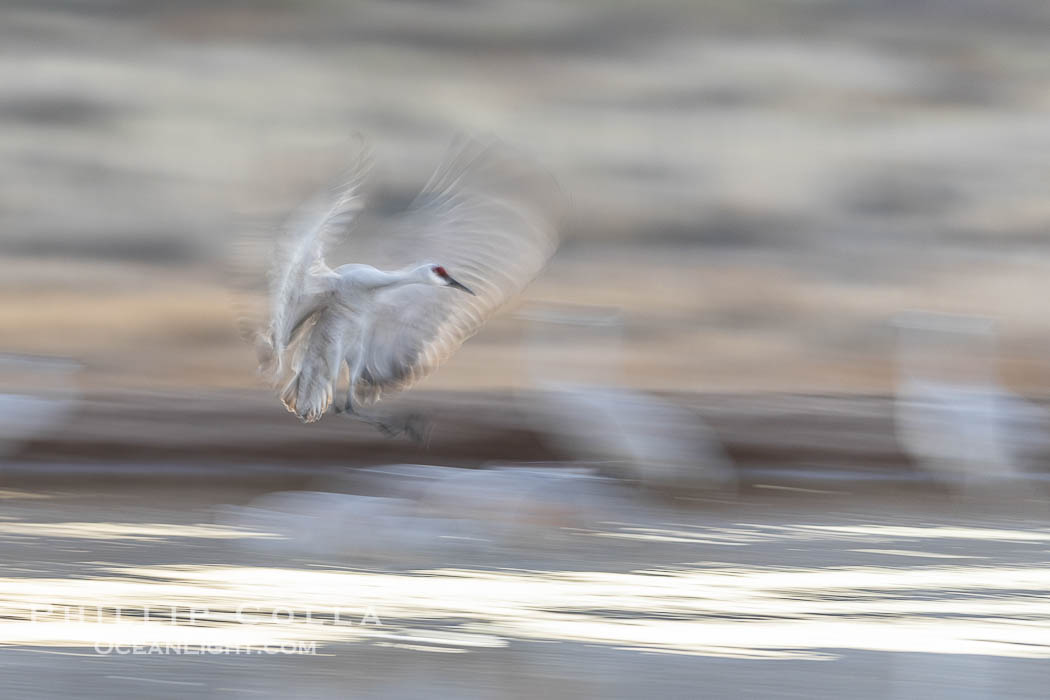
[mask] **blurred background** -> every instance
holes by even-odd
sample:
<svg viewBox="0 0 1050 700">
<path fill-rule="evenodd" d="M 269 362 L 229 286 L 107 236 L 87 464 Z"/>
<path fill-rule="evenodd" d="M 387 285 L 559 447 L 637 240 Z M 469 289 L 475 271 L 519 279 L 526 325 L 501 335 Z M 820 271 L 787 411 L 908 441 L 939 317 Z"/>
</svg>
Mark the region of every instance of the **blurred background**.
<svg viewBox="0 0 1050 700">
<path fill-rule="evenodd" d="M 202 2 L 1 0 L 0 10 L 0 330 L 0 558 L 11 563 L 0 584 L 2 677 L 23 697 L 168 697 L 348 697 L 497 697 L 666 695 L 851 697 L 1038 697 L 1047 678 L 1046 555 L 1050 316 L 1050 196 L 1050 6 L 1039 0 L 655 0 L 646 3 L 446 0 Z M 494 135 L 531 155 L 555 176 L 570 200 L 560 252 L 528 292 L 403 401 L 433 423 L 428 445 L 393 439 L 333 416 L 304 427 L 259 382 L 251 349 L 235 333 L 229 273 L 238 238 L 261 222 L 275 225 L 342 167 L 355 133 L 374 144 L 377 163 L 370 202 L 381 217 L 407 205 L 456 133 Z M 374 606 L 379 630 L 277 626 L 270 639 L 320 639 L 320 656 L 114 657 L 93 651 L 100 627 L 29 620 L 28 607 L 104 600 L 109 609 L 180 600 L 188 608 Z M 188 641 L 242 639 L 243 625 L 216 617 L 178 627 Z M 104 640 L 148 639 L 107 616 Z"/>
</svg>

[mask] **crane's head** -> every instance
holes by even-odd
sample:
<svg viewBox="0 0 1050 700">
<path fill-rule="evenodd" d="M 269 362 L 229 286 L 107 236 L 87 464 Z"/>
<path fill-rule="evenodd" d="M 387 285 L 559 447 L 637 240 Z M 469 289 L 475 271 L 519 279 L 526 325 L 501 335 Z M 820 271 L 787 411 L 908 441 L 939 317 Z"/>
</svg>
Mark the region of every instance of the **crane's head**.
<svg viewBox="0 0 1050 700">
<path fill-rule="evenodd" d="M 477 295 L 471 289 L 451 277 L 443 266 L 437 265 L 431 265 L 429 268 L 429 276 L 432 284 L 439 286 L 452 287 L 472 295 Z"/>
</svg>

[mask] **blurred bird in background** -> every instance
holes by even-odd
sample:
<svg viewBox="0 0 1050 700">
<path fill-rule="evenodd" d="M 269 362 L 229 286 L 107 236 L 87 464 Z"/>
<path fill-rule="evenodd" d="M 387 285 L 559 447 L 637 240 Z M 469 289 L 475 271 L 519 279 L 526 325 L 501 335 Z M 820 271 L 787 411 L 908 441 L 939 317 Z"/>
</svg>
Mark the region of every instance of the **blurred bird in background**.
<svg viewBox="0 0 1050 700">
<path fill-rule="evenodd" d="M 257 349 L 263 374 L 273 384 L 286 408 L 305 422 L 318 421 L 332 403 L 344 364 L 347 369 L 346 397 L 340 411 L 371 424 L 390 435 L 405 433 L 417 440 L 422 438 L 421 422 L 415 417 L 393 422 L 361 412 L 388 393 L 409 388 L 435 370 L 486 322 L 494 312 L 519 293 L 543 268 L 556 248 L 561 193 L 551 176 L 498 141 L 457 138 L 444 161 L 406 211 L 391 218 L 360 226 L 359 215 L 365 207 L 363 188 L 371 167 L 371 156 L 364 146 L 339 186 L 318 195 L 294 216 L 273 248 L 268 287 L 269 305 L 266 314 L 246 324 L 247 336 Z M 360 261 L 332 268 L 325 258 L 342 239 L 350 239 L 347 255 Z M 375 266 L 359 262 L 369 255 Z"/>
<path fill-rule="evenodd" d="M 634 511 L 615 482 L 572 469 L 543 467 L 488 465 L 484 470 L 428 465 L 391 464 L 352 469 L 321 479 L 317 490 L 268 493 L 245 505 L 225 505 L 215 513 L 220 524 L 278 535 L 234 546 L 299 555 L 323 555 L 358 565 L 364 563 L 394 568 L 462 564 L 486 553 L 502 559 L 540 550 L 555 556 L 560 548 L 574 544 L 587 546 L 579 536 L 581 530 Z"/>
<path fill-rule="evenodd" d="M 624 324 L 621 313 L 616 309 L 549 304 L 530 308 L 518 315 L 528 324 L 527 365 L 530 382 L 538 391 L 527 396 L 536 428 L 547 443 L 579 464 L 593 466 L 602 474 L 631 482 L 650 492 L 678 495 L 709 490 L 731 492 L 736 486 L 736 469 L 714 432 L 699 416 L 666 398 L 625 386 L 623 379 L 622 339 Z M 575 371 L 573 376 L 564 376 L 559 359 L 550 352 L 551 348 L 586 348 L 591 363 L 586 372 Z"/>
<path fill-rule="evenodd" d="M 997 340 L 994 322 L 985 318 L 923 312 L 907 312 L 894 319 L 898 337 L 897 357 L 898 373 L 894 415 L 898 439 L 904 450 L 935 478 L 953 488 L 966 489 L 994 482 L 1005 482 L 1026 474 L 1039 456 L 1050 449 L 1047 433 L 1050 417 L 1043 408 L 1011 392 L 1001 385 L 996 366 Z"/>
<path fill-rule="evenodd" d="M 23 443 L 61 427 L 66 423 L 79 402 L 80 392 L 76 384 L 76 377 L 82 366 L 70 359 L 11 354 L 1 354 L 0 359 L 0 382 L 5 388 L 0 394 L 0 458 L 16 453 Z"/>
</svg>

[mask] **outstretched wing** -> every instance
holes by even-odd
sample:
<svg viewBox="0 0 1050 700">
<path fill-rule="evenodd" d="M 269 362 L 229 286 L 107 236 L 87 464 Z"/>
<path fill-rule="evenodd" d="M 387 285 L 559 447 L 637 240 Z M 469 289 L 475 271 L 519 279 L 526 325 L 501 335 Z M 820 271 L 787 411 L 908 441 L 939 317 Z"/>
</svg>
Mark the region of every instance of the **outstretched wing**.
<svg viewBox="0 0 1050 700">
<path fill-rule="evenodd" d="M 384 242 L 384 262 L 395 268 L 432 261 L 445 267 L 449 274 L 475 291 L 476 297 L 454 290 L 415 285 L 379 292 L 368 339 L 364 343 L 361 375 L 354 389 L 356 400 L 364 405 L 378 400 L 383 393 L 404 389 L 428 375 L 482 327 L 487 318 L 518 293 L 540 272 L 557 247 L 557 228 L 562 211 L 562 195 L 552 177 L 510 149 L 494 141 L 459 139 L 407 212 L 392 223 L 392 229 Z"/>
<path fill-rule="evenodd" d="M 338 185 L 317 195 L 294 215 L 286 228 L 287 232 L 277 243 L 270 275 L 270 321 L 267 336 L 276 366 L 274 371 L 279 372 L 284 354 L 297 330 L 320 309 L 324 293 L 329 290 L 333 274 L 323 256 L 337 240 L 348 232 L 356 216 L 363 209 L 362 185 L 372 165 L 371 153 L 363 145 L 352 166 L 345 172 Z"/>
</svg>

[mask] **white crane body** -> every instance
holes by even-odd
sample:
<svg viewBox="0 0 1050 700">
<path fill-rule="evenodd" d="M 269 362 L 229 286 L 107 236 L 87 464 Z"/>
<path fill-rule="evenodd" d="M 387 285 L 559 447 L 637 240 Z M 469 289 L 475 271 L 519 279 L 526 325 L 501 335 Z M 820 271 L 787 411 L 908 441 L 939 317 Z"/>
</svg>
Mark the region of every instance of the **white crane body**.
<svg viewBox="0 0 1050 700">
<path fill-rule="evenodd" d="M 321 195 L 294 218 L 276 248 L 270 273 L 268 314 L 249 334 L 260 355 L 260 365 L 287 408 L 305 422 L 318 421 L 332 404 L 343 365 L 347 366 L 349 381 L 344 411 L 365 419 L 358 409 L 380 400 L 384 393 L 405 389 L 427 376 L 483 325 L 486 319 L 517 294 L 540 272 L 557 246 L 557 220 L 561 207 L 560 191 L 550 177 L 497 143 L 468 140 L 459 141 L 409 209 L 396 219 L 392 228 L 374 225 L 367 231 L 356 223 L 363 206 L 362 186 L 371 160 L 361 156 L 341 186 Z M 324 258 L 337 239 L 376 243 L 382 265 L 355 263 L 330 268 Z"/>
</svg>

